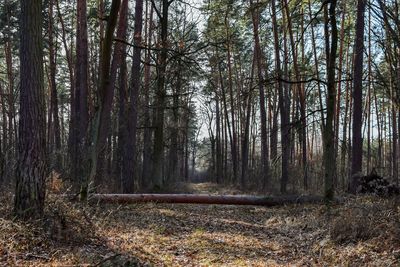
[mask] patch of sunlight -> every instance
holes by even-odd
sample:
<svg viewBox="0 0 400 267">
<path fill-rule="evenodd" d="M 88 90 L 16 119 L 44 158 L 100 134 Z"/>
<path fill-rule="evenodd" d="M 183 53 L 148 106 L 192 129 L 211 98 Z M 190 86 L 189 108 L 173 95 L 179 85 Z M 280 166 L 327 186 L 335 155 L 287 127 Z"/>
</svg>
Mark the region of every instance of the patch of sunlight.
<svg viewBox="0 0 400 267">
<path fill-rule="evenodd" d="M 200 235 L 200 236 L 204 234 L 205 233 L 205 229 L 201 227 L 198 227 L 193 230 L 193 235 L 197 236 Z"/>
<path fill-rule="evenodd" d="M 168 216 L 175 216 L 177 215 L 176 211 L 169 209 L 158 209 L 158 212 L 161 214 Z"/>
<path fill-rule="evenodd" d="M 283 224 L 283 220 L 282 222 L 281 218 L 276 217 L 272 217 L 268 219 L 267 219 L 264 224 L 267 226 L 274 227 L 278 226 Z"/>
<path fill-rule="evenodd" d="M 235 225 L 235 224 L 239 226 L 240 227 L 246 227 L 253 228 L 251 227 L 258 228 L 262 228 L 266 226 L 264 225 L 257 224 L 253 222 L 252 223 L 239 220 L 223 219 L 218 220 L 223 223 L 229 224 L 231 225 Z"/>
</svg>

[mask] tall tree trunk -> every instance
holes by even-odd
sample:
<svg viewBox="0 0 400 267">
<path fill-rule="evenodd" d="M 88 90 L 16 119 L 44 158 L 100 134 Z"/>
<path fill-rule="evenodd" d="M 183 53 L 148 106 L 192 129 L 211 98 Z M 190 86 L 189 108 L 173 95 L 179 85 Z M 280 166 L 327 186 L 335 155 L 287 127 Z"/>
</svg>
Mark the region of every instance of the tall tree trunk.
<svg viewBox="0 0 400 267">
<path fill-rule="evenodd" d="M 61 37 L 66 56 L 67 62 L 70 85 L 70 118 L 71 118 L 69 127 L 70 131 L 74 131 L 75 126 L 71 123 L 75 123 L 75 114 L 76 110 L 74 105 L 75 101 L 75 89 L 74 70 L 74 66 L 70 47 L 68 46 L 65 25 L 63 17 L 60 9 L 59 0 L 56 0 L 57 14 L 59 20 L 61 25 L 61 32 L 62 36 Z M 75 141 L 71 138 L 75 135 L 70 133 L 68 140 L 69 154 L 73 149 L 70 148 L 74 146 L 73 141 Z M 63 118 L 61 115 L 61 121 Z M 63 123 L 60 124 L 63 126 Z"/>
<path fill-rule="evenodd" d="M 122 169 L 121 173 L 122 193 L 131 193 L 134 191 L 134 187 L 136 168 L 136 139 L 137 117 L 137 101 L 140 84 L 140 62 L 142 35 L 143 5 L 143 0 L 137 0 L 135 5 L 134 46 L 135 44 L 132 64 L 130 85 L 128 93 L 130 102 L 128 109 L 129 117 L 126 117 L 127 129 L 127 134 L 123 150 Z"/>
<path fill-rule="evenodd" d="M 21 36 L 20 43 L 20 109 L 18 149 L 18 161 L 16 171 L 16 187 L 14 207 L 14 211 L 16 215 L 24 218 L 29 218 L 43 215 L 45 195 L 45 180 L 47 172 L 46 167 L 46 130 L 43 63 L 42 24 L 42 1 L 33 1 L 21 0 L 20 32 Z"/>
<path fill-rule="evenodd" d="M 283 136 L 286 142 L 282 148 L 282 161 L 283 161 L 287 161 L 287 165 L 289 168 L 289 162 L 291 155 L 291 150 L 294 142 L 292 136 L 291 137 L 290 118 L 291 96 L 289 84 L 285 83 L 283 91 L 283 97 L 284 101 L 283 104 L 285 108 L 286 119 L 287 123 L 282 126 L 286 127 Z M 287 41 L 287 29 L 283 33 L 284 62 L 283 69 L 283 75 L 287 80 L 289 76 L 289 55 Z M 283 193 L 285 193 L 288 182 L 288 176 L 285 180 L 286 173 L 282 173 L 281 187 L 280 190 Z M 286 24 L 285 20 L 286 20 L 284 13 L 283 15 L 283 20 L 282 24 L 284 25 Z M 285 168 L 287 172 L 288 172 L 288 168 Z M 284 162 L 281 163 L 285 164 Z"/>
<path fill-rule="evenodd" d="M 259 13 L 258 8 L 255 7 L 252 0 L 249 1 L 252 7 L 253 36 L 255 43 L 255 59 L 257 66 L 258 80 L 260 108 L 261 122 L 261 148 L 262 174 L 263 190 L 267 189 L 269 186 L 269 176 L 268 149 L 267 120 L 265 102 L 264 81 L 263 74 L 261 46 L 260 47 L 259 32 Z"/>
<path fill-rule="evenodd" d="M 110 136 L 111 126 L 111 117 L 115 91 L 115 87 L 117 79 L 117 71 L 121 64 L 122 59 L 125 55 L 123 50 L 125 45 L 122 41 L 126 39 L 127 25 L 128 0 L 123 0 L 120 8 L 117 35 L 118 40 L 115 44 L 109 75 L 109 80 L 103 96 L 103 106 L 101 109 L 100 119 L 101 123 L 99 131 L 98 143 L 99 141 L 98 161 L 94 184 L 99 185 L 104 174 L 107 165 L 105 165 L 107 137 Z M 104 37 L 102 37 L 102 44 L 104 45 L 105 41 Z M 102 47 L 101 51 L 104 52 Z"/>
<path fill-rule="evenodd" d="M 350 81 L 346 81 L 345 91 L 346 91 L 345 105 L 345 109 L 343 117 L 342 143 L 341 146 L 341 169 L 340 176 L 341 174 L 342 186 L 344 190 L 346 187 L 345 183 L 345 179 L 348 175 L 348 169 L 347 171 L 348 164 L 346 160 L 346 157 L 348 153 L 348 148 L 350 145 L 350 141 L 349 143 L 347 139 L 348 133 L 347 128 L 351 120 L 351 116 L 347 115 L 350 113 L 349 111 L 351 104 L 351 86 Z M 352 56 L 350 59 L 350 42 L 349 42 L 347 47 L 346 64 L 346 71 L 348 72 L 351 68 L 353 60 Z"/>
<path fill-rule="evenodd" d="M 275 0 L 271 0 L 272 19 L 274 39 L 275 59 L 275 64 L 277 80 L 278 87 L 279 103 L 281 126 L 280 124 L 281 138 L 281 148 L 282 152 L 281 161 L 281 187 L 280 189 L 281 193 L 286 193 L 287 188 L 288 176 L 289 147 L 286 140 L 289 136 L 288 127 L 289 127 L 287 109 L 283 85 L 281 80 L 282 76 L 281 65 L 279 41 L 279 37 L 277 19 Z"/>
<path fill-rule="evenodd" d="M 323 107 L 322 92 L 320 79 L 319 68 L 319 63 L 317 51 L 315 33 L 314 27 L 311 23 L 310 28 L 311 26 L 311 39 L 315 66 L 316 78 L 318 79 L 317 83 L 318 89 L 318 96 L 321 120 L 321 130 L 323 130 L 325 123 L 324 109 Z M 311 1 L 309 1 L 308 4 L 310 17 L 312 16 Z"/>
<path fill-rule="evenodd" d="M 225 146 L 224 151 L 225 151 L 224 156 L 224 167 L 223 169 L 225 173 L 223 176 L 226 180 L 227 172 L 227 144 L 228 140 L 227 136 L 229 133 L 229 138 L 231 146 L 231 154 L 233 150 L 232 145 L 233 147 L 233 141 L 232 128 L 229 119 L 227 104 L 226 95 L 225 89 L 223 81 L 221 61 L 218 64 L 219 79 L 221 92 L 222 94 L 223 114 L 225 118 L 225 127 L 223 127 L 225 131 L 225 135 L 224 142 Z"/>
<path fill-rule="evenodd" d="M 343 10 L 341 18 L 340 40 L 339 53 L 338 79 L 337 92 L 337 98 L 335 110 L 335 117 L 334 121 L 335 131 L 335 156 L 337 159 L 339 147 L 339 139 L 340 117 L 341 106 L 342 84 L 343 65 L 344 51 L 344 34 L 345 28 L 346 14 L 347 10 L 346 9 L 347 5 L 345 1 L 343 3 Z M 337 185 L 337 181 L 335 179 L 335 185 Z M 337 178 L 336 175 L 335 178 Z"/>
<path fill-rule="evenodd" d="M 371 8 L 369 8 L 368 15 L 368 78 L 367 109 L 367 166 L 366 170 L 368 174 L 369 173 L 371 168 L 371 142 L 373 138 L 373 132 L 372 135 L 372 139 L 371 136 L 371 112 L 372 106 L 371 108 L 372 98 L 372 74 L 373 76 L 372 69 L 372 47 L 371 39 L 372 35 L 371 26 Z"/>
<path fill-rule="evenodd" d="M 6 156 L 5 150 L 7 147 L 7 116 L 4 93 L 3 87 L 2 87 L 0 83 L 0 103 L 2 107 L 1 111 L 2 115 L 2 135 L 1 146 L 2 150 L 0 156 L 0 172 L 1 176 L 0 178 L 3 183 L 8 177 L 7 173 L 6 173 L 4 168 L 7 157 Z"/>
<path fill-rule="evenodd" d="M 228 136 L 229 134 L 229 139 L 232 144 L 232 138 L 229 121 L 227 109 L 226 98 L 225 89 L 224 91 L 223 81 L 221 76 L 222 74 L 221 70 L 221 66 L 219 66 L 220 70 L 219 71 L 220 75 L 221 87 L 223 102 L 222 100 L 223 108 L 222 114 L 223 120 L 223 130 L 224 134 L 223 143 L 224 149 L 223 147 L 224 152 L 223 163 L 223 182 L 226 183 L 228 182 L 230 178 L 229 179 L 230 174 L 228 171 Z"/>
<path fill-rule="evenodd" d="M 362 86 L 363 64 L 364 42 L 364 15 L 366 3 L 366 0 L 358 0 L 357 10 L 356 33 L 354 57 L 354 69 L 353 78 L 354 82 L 353 91 L 353 115 L 352 148 L 351 182 L 350 187 L 350 191 L 355 194 L 356 192 L 358 181 L 358 177 L 357 177 L 362 170 L 362 155 L 363 151 L 362 146 L 363 143 L 362 138 Z"/>
<path fill-rule="evenodd" d="M 219 97 L 217 93 L 215 93 L 216 116 L 216 181 L 217 183 L 221 183 L 223 174 L 223 157 L 222 140 L 221 125 L 221 121 L 220 102 Z M 216 78 L 216 84 L 218 84 L 218 78 Z"/>
<path fill-rule="evenodd" d="M 85 200 L 87 197 L 89 182 L 93 182 L 95 177 L 98 163 L 98 157 L 104 146 L 100 139 L 103 126 L 105 122 L 105 114 L 108 101 L 111 101 L 106 97 L 110 97 L 109 93 L 110 85 L 110 66 L 112 51 L 112 47 L 114 31 L 117 23 L 118 13 L 120 5 L 120 0 L 113 0 L 112 3 L 109 18 L 106 29 L 105 37 L 102 49 L 100 72 L 99 76 L 100 80 L 99 87 L 99 105 L 91 126 L 91 137 L 88 136 L 87 152 L 88 162 L 88 166 L 83 166 L 89 168 L 89 174 L 87 175 L 83 174 L 84 179 L 81 184 L 81 200 Z M 104 140 L 107 138 L 104 135 Z"/>
<path fill-rule="evenodd" d="M 122 191 L 121 179 L 122 169 L 122 162 L 124 159 L 123 153 L 127 136 L 127 122 L 126 118 L 127 102 L 127 80 L 126 45 L 127 38 L 128 0 L 123 0 L 121 4 L 118 24 L 117 35 L 118 43 L 115 44 L 113 60 L 111 65 L 110 82 L 111 90 L 114 90 L 117 82 L 117 70 L 119 67 L 118 88 L 118 137 L 116 159 L 115 158 L 117 171 L 115 173 L 117 179 L 118 187 Z"/>
<path fill-rule="evenodd" d="M 163 184 L 163 174 L 164 152 L 164 137 L 165 103 L 166 98 L 165 79 L 168 51 L 168 14 L 169 6 L 174 1 L 162 0 L 162 9 L 161 13 L 154 5 L 154 2 L 152 1 L 154 9 L 156 10 L 160 20 L 161 28 L 161 51 L 158 57 L 158 62 L 157 66 L 158 70 L 156 95 L 155 104 L 156 108 L 155 115 L 155 121 L 154 125 L 155 129 L 154 137 L 153 160 L 153 168 L 152 175 L 153 189 L 158 190 L 162 188 Z"/>
<path fill-rule="evenodd" d="M 288 25 L 289 36 L 292 54 L 293 60 L 293 65 L 296 79 L 297 83 L 297 92 L 298 100 L 300 104 L 300 115 L 301 127 L 300 134 L 301 138 L 302 154 L 303 180 L 304 186 L 306 188 L 308 187 L 307 154 L 307 127 L 306 112 L 305 93 L 304 89 L 301 84 L 300 80 L 301 80 L 300 72 L 298 64 L 297 49 L 295 44 L 291 16 L 289 10 L 288 0 L 284 0 L 284 7 L 286 12 L 286 16 Z"/>
<path fill-rule="evenodd" d="M 237 141 L 236 127 L 235 116 L 235 110 L 233 90 L 232 72 L 231 53 L 231 45 L 230 28 L 228 19 L 229 9 L 229 5 L 226 7 L 228 8 L 225 15 L 225 21 L 224 19 L 226 33 L 227 43 L 227 53 L 228 75 L 228 86 L 230 98 L 230 102 L 231 110 L 230 108 L 231 118 L 231 131 L 232 129 L 231 136 L 232 134 L 231 143 L 231 151 L 233 170 L 233 183 L 238 182 L 238 164 Z"/>
<path fill-rule="evenodd" d="M 10 151 L 8 156 L 10 159 L 14 157 L 14 152 L 16 152 L 15 148 L 16 136 L 17 135 L 15 118 L 16 113 L 15 113 L 14 90 L 14 73 L 13 69 L 12 50 L 12 44 L 10 39 L 6 44 L 6 48 L 5 50 L 6 56 L 7 78 L 9 83 L 8 86 L 8 95 L 7 99 L 8 105 L 8 141 L 9 139 L 7 150 Z"/>
<path fill-rule="evenodd" d="M 124 157 L 122 171 L 122 193 L 132 193 L 134 190 L 135 173 L 137 172 L 136 168 L 137 164 L 136 162 L 137 144 L 136 140 L 137 138 L 137 119 L 138 115 L 137 111 L 138 101 L 138 96 L 140 85 L 140 67 L 142 34 L 143 8 L 143 0 L 136 0 L 135 9 L 134 39 L 134 53 L 132 61 L 131 77 L 130 81 L 129 92 L 130 105 L 128 109 L 129 118 L 127 118 L 128 132 L 128 138 L 125 145 Z"/>
<path fill-rule="evenodd" d="M 376 114 L 377 130 L 378 147 L 377 150 L 377 159 L 376 166 L 379 170 L 382 166 L 382 142 L 383 144 L 382 137 L 382 124 L 381 119 L 380 112 L 378 108 L 379 104 L 378 102 L 376 89 L 374 88 L 373 92 L 374 96 L 375 110 Z"/>
<path fill-rule="evenodd" d="M 149 100 L 150 96 L 150 77 L 151 65 L 150 67 L 151 59 L 151 53 L 150 49 L 146 49 L 146 53 L 144 71 L 144 83 L 143 87 L 144 101 L 144 121 L 143 144 L 143 155 L 142 168 L 141 183 L 141 187 L 146 189 L 149 187 L 151 176 L 150 178 L 151 170 L 150 172 L 151 156 L 151 133 L 150 106 L 149 108 L 150 102 Z M 150 47 L 152 38 L 153 28 L 153 6 L 151 6 L 150 11 L 147 28 L 147 36 L 146 34 L 147 42 L 147 46 Z"/>
<path fill-rule="evenodd" d="M 88 119 L 89 115 L 88 110 L 88 46 L 87 23 L 87 14 L 86 16 L 87 6 L 85 0 L 77 0 L 77 22 L 76 45 L 76 51 L 75 72 L 74 79 L 75 83 L 73 97 L 73 102 L 71 105 L 71 115 L 70 144 L 70 150 L 69 152 L 71 160 L 70 164 L 71 170 L 71 175 L 74 182 L 79 183 L 78 179 L 82 179 L 83 168 L 82 164 L 88 126 Z"/>
<path fill-rule="evenodd" d="M 178 172 L 178 147 L 179 113 L 179 96 L 181 92 L 182 82 L 181 71 L 182 73 L 182 63 L 180 59 L 178 59 L 178 63 L 176 75 L 176 83 L 174 87 L 173 94 L 172 120 L 171 139 L 169 153 L 168 176 L 168 180 L 167 178 L 169 184 L 174 183 L 177 178 Z"/>
<path fill-rule="evenodd" d="M 118 184 L 118 188 L 122 193 L 122 171 L 123 161 L 127 159 L 124 157 L 125 141 L 128 137 L 127 122 L 126 118 L 127 110 L 127 98 L 128 100 L 127 91 L 127 69 L 126 50 L 126 46 L 124 43 L 121 49 L 122 57 L 119 74 L 118 83 L 119 81 L 118 96 L 118 149 L 118 165 L 118 169 L 116 173 L 116 176 Z M 125 32 L 121 36 L 123 40 L 127 40 L 127 32 L 125 28 Z M 127 23 L 127 17 L 125 21 Z"/>
<path fill-rule="evenodd" d="M 245 189 L 247 184 L 248 176 L 248 169 L 249 147 L 250 129 L 250 125 L 251 113 L 253 101 L 252 97 L 254 73 L 255 61 L 255 56 L 253 56 L 253 61 L 251 71 L 249 86 L 247 96 L 246 114 L 245 121 L 245 127 L 244 134 L 242 138 L 242 166 L 241 181 L 241 185 L 242 189 Z"/>
<path fill-rule="evenodd" d="M 397 154 L 398 144 L 397 117 L 396 107 L 392 100 L 391 110 L 392 114 L 391 118 L 392 120 L 392 153 L 391 157 L 392 161 L 392 174 L 391 174 L 395 182 L 398 183 L 398 162 Z"/>
<path fill-rule="evenodd" d="M 53 14 L 54 4 L 54 0 L 50 0 L 49 3 L 49 45 L 50 77 L 51 99 L 50 104 L 52 112 L 54 133 L 55 151 L 52 152 L 55 154 L 55 170 L 60 171 L 61 166 L 62 162 L 61 145 L 60 124 L 58 109 L 58 98 L 56 82 L 56 53 L 53 36 L 53 27 L 54 21 Z"/>
<path fill-rule="evenodd" d="M 336 162 L 334 146 L 334 113 L 336 97 L 335 82 L 335 73 L 336 59 L 338 35 L 336 21 L 336 0 L 331 0 L 329 8 L 329 20 L 331 28 L 331 37 L 329 53 L 327 56 L 327 82 L 327 108 L 326 123 L 323 134 L 324 151 L 324 155 L 323 159 L 324 161 L 325 183 L 325 198 L 332 201 L 334 194 L 334 181 L 336 166 Z M 328 25 L 328 20 L 324 22 Z"/>
</svg>

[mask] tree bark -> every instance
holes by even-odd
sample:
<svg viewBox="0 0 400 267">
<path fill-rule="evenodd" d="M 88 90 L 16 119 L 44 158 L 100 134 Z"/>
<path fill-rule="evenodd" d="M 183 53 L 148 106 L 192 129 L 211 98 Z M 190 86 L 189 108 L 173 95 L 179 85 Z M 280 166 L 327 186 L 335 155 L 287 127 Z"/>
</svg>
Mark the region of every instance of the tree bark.
<svg viewBox="0 0 400 267">
<path fill-rule="evenodd" d="M 245 127 L 244 134 L 242 137 L 242 166 L 241 181 L 241 185 L 242 189 L 245 189 L 247 184 L 248 176 L 248 167 L 249 149 L 250 127 L 251 111 L 252 109 L 253 99 L 252 97 L 254 72 L 255 62 L 255 56 L 253 56 L 253 61 L 251 71 L 249 86 L 247 95 L 247 99 L 245 119 Z"/>
<path fill-rule="evenodd" d="M 151 164 L 151 136 L 152 132 L 150 128 L 151 127 L 150 110 L 150 100 L 150 76 L 151 66 L 150 67 L 151 60 L 151 51 L 147 49 L 145 58 L 144 75 L 144 83 L 143 87 L 144 101 L 144 126 L 145 128 L 143 134 L 143 153 L 142 168 L 141 183 L 141 187 L 147 189 L 151 183 L 151 170 L 150 172 Z M 151 6 L 150 11 L 147 28 L 147 36 L 146 34 L 148 48 L 150 47 L 152 42 L 153 24 L 153 6 Z"/>
<path fill-rule="evenodd" d="M 47 172 L 46 167 L 46 130 L 43 63 L 42 22 L 42 1 L 33 1 L 21 0 L 20 33 L 20 109 L 19 131 L 18 148 L 18 161 L 16 171 L 16 189 L 14 207 L 14 211 L 17 216 L 24 218 L 31 218 L 43 215 L 45 195 L 45 180 Z"/>
<path fill-rule="evenodd" d="M 281 123 L 280 127 L 281 135 L 281 148 L 282 152 L 281 161 L 281 193 L 286 193 L 286 189 L 288 180 L 288 168 L 289 152 L 289 148 L 286 140 L 289 137 L 288 126 L 289 128 L 287 109 L 285 97 L 284 90 L 281 79 L 282 75 L 281 66 L 280 52 L 279 43 L 279 37 L 276 10 L 275 0 L 272 0 L 271 3 L 272 19 L 274 40 L 275 58 L 275 64 L 278 87 L 279 103 L 280 115 Z"/>
<path fill-rule="evenodd" d="M 117 188 L 122 192 L 122 170 L 124 163 L 122 162 L 128 158 L 123 156 L 126 152 L 126 148 L 125 141 L 128 137 L 127 122 L 126 116 L 128 107 L 127 106 L 127 101 L 128 97 L 127 92 L 127 71 L 126 48 L 126 43 L 121 48 L 121 54 L 122 58 L 120 68 L 118 80 L 119 85 L 118 90 L 118 152 L 117 165 L 118 169 L 116 173 L 117 183 Z M 122 40 L 127 40 L 127 16 L 125 20 L 126 26 L 125 24 L 126 29 L 121 29 L 120 27 Z M 123 2 L 122 9 L 127 3 Z"/>
<path fill-rule="evenodd" d="M 222 180 L 223 170 L 223 152 L 222 141 L 221 124 L 221 120 L 220 103 L 219 96 L 216 91 L 215 94 L 216 115 L 216 181 L 219 185 L 223 179 Z M 216 74 L 216 84 L 218 84 L 218 77 Z"/>
<path fill-rule="evenodd" d="M 70 89 L 70 120 L 69 129 L 70 131 L 68 141 L 68 147 L 69 159 L 72 159 L 72 154 L 75 148 L 76 148 L 76 144 L 74 144 L 74 140 L 76 131 L 74 123 L 76 123 L 76 118 L 75 111 L 76 113 L 75 102 L 75 89 L 74 68 L 73 61 L 70 47 L 68 47 L 67 40 L 65 25 L 63 17 L 61 13 L 60 5 L 59 4 L 59 0 L 56 0 L 55 4 L 57 8 L 57 15 L 61 25 L 61 37 L 66 56 L 68 69 L 69 73 Z M 71 160 L 70 165 L 72 169 L 70 173 L 73 177 L 72 178 L 76 183 L 76 177 L 73 176 L 74 172 L 74 168 L 77 168 L 77 166 L 72 166 L 72 162 Z M 61 121 L 63 118 L 61 115 Z M 63 123 L 60 125 L 63 126 Z"/>
<path fill-rule="evenodd" d="M 270 176 L 269 178 L 268 146 L 267 123 L 266 109 L 265 104 L 264 80 L 263 76 L 262 57 L 260 42 L 259 37 L 259 11 L 253 5 L 253 0 L 249 0 L 252 7 L 253 36 L 255 43 L 255 56 L 257 67 L 258 78 L 259 96 L 260 107 L 261 123 L 261 148 L 262 174 L 263 190 L 268 189 Z"/>
<path fill-rule="evenodd" d="M 177 65 L 176 76 L 176 83 L 173 90 L 173 95 L 172 120 L 171 137 L 169 153 L 169 162 L 168 167 L 167 180 L 169 184 L 173 184 L 178 175 L 178 151 L 179 117 L 179 96 L 181 92 L 182 82 L 182 64 L 181 59 L 178 59 Z"/>
<path fill-rule="evenodd" d="M 4 183 L 7 177 L 7 173 L 5 172 L 5 168 L 6 156 L 5 150 L 7 147 L 7 117 L 4 93 L 3 87 L 2 87 L 0 83 L 0 103 L 2 107 L 1 111 L 2 113 L 2 128 L 3 132 L 2 135 L 2 139 L 0 143 L 1 144 L 0 165 L 0 177 L 1 183 L 0 181 L 0 186 Z"/>
<path fill-rule="evenodd" d="M 282 127 L 286 127 L 282 137 L 285 138 L 285 142 L 282 148 L 282 161 L 287 161 L 287 166 L 284 170 L 289 173 L 288 169 L 291 155 L 291 148 L 293 145 L 293 139 L 291 135 L 290 120 L 290 110 L 291 104 L 290 95 L 291 97 L 289 84 L 285 83 L 283 86 L 283 103 L 281 103 L 285 108 L 285 115 L 287 123 L 283 123 Z M 284 64 L 283 65 L 283 75 L 287 80 L 289 77 L 289 57 L 287 41 L 287 33 L 285 30 L 283 33 Z M 283 171 L 282 178 L 280 188 L 281 193 L 286 193 L 287 186 L 289 179 Z M 285 16 L 283 13 L 283 20 L 282 24 L 284 25 L 286 24 L 285 20 Z M 281 163 L 284 164 L 284 162 Z"/>
<path fill-rule="evenodd" d="M 301 159 L 302 157 L 303 177 L 303 182 L 304 188 L 308 188 L 307 153 L 307 127 L 306 112 L 305 93 L 304 89 L 301 83 L 297 83 L 297 89 L 298 99 L 300 106 L 300 115 L 301 127 L 300 134 L 301 138 L 302 154 Z M 286 13 L 287 22 L 288 24 L 289 38 L 292 52 L 293 64 L 296 80 L 299 81 L 301 80 L 300 72 L 298 64 L 297 50 L 296 45 L 294 39 L 291 16 L 290 15 L 288 1 L 284 0 L 284 6 Z"/>
<path fill-rule="evenodd" d="M 10 151 L 8 154 L 9 159 L 13 158 L 15 154 L 15 145 L 17 132 L 16 126 L 17 128 L 16 121 L 16 116 L 14 96 L 14 78 L 15 80 L 13 68 L 12 47 L 12 43 L 10 39 L 6 42 L 5 48 L 6 64 L 7 69 L 8 89 L 8 94 L 7 98 L 8 106 L 8 145 L 6 149 Z"/>
<path fill-rule="evenodd" d="M 50 0 L 49 3 L 49 50 L 50 78 L 51 100 L 50 107 L 53 120 L 54 137 L 55 151 L 51 151 L 55 158 L 54 167 L 56 171 L 60 172 L 61 168 L 62 160 L 61 141 L 60 128 L 60 124 L 58 108 L 58 97 L 56 81 L 56 52 L 54 43 L 53 32 L 53 27 L 54 21 L 53 14 L 54 4 L 54 0 Z"/>
<path fill-rule="evenodd" d="M 340 40 L 339 53 L 338 78 L 337 93 L 337 97 L 335 111 L 334 127 L 335 133 L 335 155 L 336 159 L 338 157 L 339 145 L 339 137 L 340 119 L 341 107 L 342 85 L 343 64 L 344 52 L 344 37 L 345 27 L 346 15 L 347 11 L 346 9 L 347 5 L 345 1 L 343 3 L 343 10 L 341 18 Z M 335 185 L 337 185 L 337 176 L 335 176 Z"/>
<path fill-rule="evenodd" d="M 157 67 L 158 71 L 155 106 L 155 121 L 154 125 L 155 129 L 154 137 L 153 160 L 152 182 L 154 191 L 162 188 L 163 184 L 163 174 L 164 152 L 164 132 L 166 96 L 165 81 L 165 77 L 167 64 L 168 50 L 168 14 L 169 6 L 174 1 L 162 0 L 162 12 L 158 11 L 153 2 L 153 6 L 159 15 L 161 27 L 161 51 L 159 55 Z"/>
<path fill-rule="evenodd" d="M 231 50 L 231 40 L 230 33 L 229 29 L 230 29 L 228 18 L 229 11 L 229 5 L 227 5 L 227 10 L 225 16 L 225 21 L 224 19 L 226 33 L 227 43 L 227 54 L 228 76 L 228 86 L 230 99 L 230 103 L 231 109 L 230 108 L 231 122 L 231 131 L 232 129 L 231 136 L 231 153 L 233 169 L 233 183 L 238 182 L 238 163 L 237 140 L 236 128 L 235 115 L 235 108 L 233 91 L 232 66 L 231 59 L 232 61 Z"/>
<path fill-rule="evenodd" d="M 331 28 L 331 37 L 329 53 L 327 56 L 327 67 L 328 71 L 327 76 L 327 110 L 326 123 L 323 134 L 324 152 L 323 158 L 324 162 L 325 184 L 325 196 L 327 200 L 332 200 L 334 195 L 334 181 L 336 166 L 336 160 L 334 146 L 334 112 L 336 100 L 335 79 L 335 69 L 337 48 L 338 34 L 336 22 L 336 0 L 331 0 L 329 8 L 329 20 Z M 324 22 L 328 25 L 328 20 Z"/>
<path fill-rule="evenodd" d="M 84 154 L 88 125 L 89 112 L 88 111 L 88 45 L 87 22 L 87 14 L 86 16 L 87 7 L 86 0 L 77 0 L 77 22 L 76 45 L 76 62 L 75 60 L 74 91 L 71 106 L 70 147 L 70 156 L 71 176 L 74 183 L 78 183 L 80 178 L 83 183 L 82 174 L 84 171 L 82 164 L 84 158 Z"/>
<path fill-rule="evenodd" d="M 128 111 L 129 116 L 127 117 L 128 135 L 125 146 L 124 157 L 122 171 L 122 193 L 132 193 L 134 190 L 135 173 L 137 172 L 136 166 L 137 166 L 136 162 L 137 144 L 136 140 L 137 138 L 137 123 L 138 113 L 137 109 L 138 103 L 138 97 L 140 85 L 140 65 L 141 53 L 142 31 L 143 9 L 143 0 L 136 0 L 135 9 L 134 38 L 134 53 L 132 61 L 131 76 L 128 94 L 129 94 L 130 104 Z"/>
<path fill-rule="evenodd" d="M 353 77 L 354 75 L 353 96 L 353 117 L 352 140 L 352 155 L 351 176 L 350 190 L 352 193 L 356 193 L 358 182 L 358 177 L 362 170 L 362 158 L 363 150 L 362 146 L 363 142 L 362 137 L 362 88 L 363 63 L 364 43 L 364 15 L 366 3 L 366 0 L 358 0 L 357 9 L 356 31 L 354 63 L 354 70 Z"/>
<path fill-rule="evenodd" d="M 95 178 L 95 184 L 99 185 L 103 176 L 106 164 L 105 165 L 106 150 L 106 146 L 107 136 L 110 136 L 111 126 L 111 117 L 115 91 L 115 87 L 117 79 L 117 71 L 119 67 L 120 69 L 122 59 L 125 55 L 124 47 L 127 45 L 121 42 L 116 42 L 114 46 L 114 50 L 109 75 L 109 81 L 106 86 L 107 87 L 104 93 L 103 100 L 103 106 L 102 111 L 100 115 L 101 125 L 99 132 L 98 143 L 99 141 L 98 161 L 96 173 Z M 127 21 L 128 5 L 127 0 L 123 0 L 120 7 L 117 34 L 117 39 L 122 40 L 126 40 L 127 28 Z M 106 39 L 102 38 L 102 43 L 103 45 Z M 117 17 L 114 13 L 110 15 Z M 100 7 L 102 5 L 100 2 Z"/>
<path fill-rule="evenodd" d="M 231 154 L 233 150 L 232 145 L 233 147 L 233 139 L 231 123 L 230 124 L 229 118 L 227 105 L 226 94 L 224 85 L 223 81 L 222 70 L 221 62 L 218 62 L 218 67 L 219 79 L 220 87 L 222 95 L 223 113 L 223 117 L 225 117 L 225 127 L 223 127 L 223 128 L 225 132 L 224 145 L 225 145 L 224 152 L 224 165 L 223 169 L 225 173 L 223 176 L 225 179 L 228 174 L 227 169 L 227 144 L 228 140 L 227 136 L 229 133 L 229 139 L 231 146 Z M 217 56 L 218 58 L 218 54 L 217 52 Z"/>
<path fill-rule="evenodd" d="M 117 21 L 120 4 L 120 0 L 113 0 L 112 3 L 108 22 L 106 27 L 106 31 L 102 49 L 100 72 L 99 76 L 100 80 L 98 96 L 99 94 L 99 106 L 91 127 L 92 134 L 89 138 L 90 144 L 87 145 L 87 155 L 89 163 L 88 165 L 84 164 L 84 168 L 89 168 L 89 172 L 86 176 L 87 171 L 83 173 L 83 180 L 81 184 L 81 199 L 85 200 L 87 196 L 89 183 L 94 181 L 97 169 L 98 157 L 104 146 L 104 142 L 101 142 L 100 137 L 106 139 L 106 136 L 103 137 L 100 135 L 105 121 L 107 102 L 113 101 L 107 98 L 110 97 L 109 88 L 110 90 L 110 66 L 112 50 L 113 36 Z"/>
</svg>

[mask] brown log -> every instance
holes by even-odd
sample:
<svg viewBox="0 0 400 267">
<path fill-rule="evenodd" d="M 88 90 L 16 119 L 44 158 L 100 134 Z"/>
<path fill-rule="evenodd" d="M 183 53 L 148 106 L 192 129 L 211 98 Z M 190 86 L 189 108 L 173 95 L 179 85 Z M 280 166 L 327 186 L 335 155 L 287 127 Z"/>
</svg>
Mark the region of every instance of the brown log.
<svg viewBox="0 0 400 267">
<path fill-rule="evenodd" d="M 89 198 L 91 202 L 110 203 L 128 204 L 152 202 L 159 203 L 176 203 L 199 204 L 209 204 L 232 205 L 248 205 L 265 206 L 269 207 L 290 204 L 307 204 L 320 203 L 324 202 L 324 198 L 319 196 L 276 196 L 264 197 L 244 195 L 218 195 L 196 194 L 94 194 Z"/>
</svg>

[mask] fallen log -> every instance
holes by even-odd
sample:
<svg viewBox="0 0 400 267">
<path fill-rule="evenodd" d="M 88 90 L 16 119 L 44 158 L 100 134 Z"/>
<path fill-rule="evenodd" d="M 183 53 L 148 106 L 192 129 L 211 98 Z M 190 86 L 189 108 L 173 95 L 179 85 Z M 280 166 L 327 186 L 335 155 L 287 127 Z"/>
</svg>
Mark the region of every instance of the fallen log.
<svg viewBox="0 0 400 267">
<path fill-rule="evenodd" d="M 198 204 L 210 204 L 233 205 L 247 205 L 266 206 L 268 207 L 289 204 L 306 204 L 321 203 L 325 201 L 324 197 L 316 196 L 272 196 L 264 197 L 244 195 L 218 195 L 196 194 L 94 194 L 89 197 L 90 202 L 127 204 L 151 202 L 160 203 L 175 203 Z"/>
</svg>

